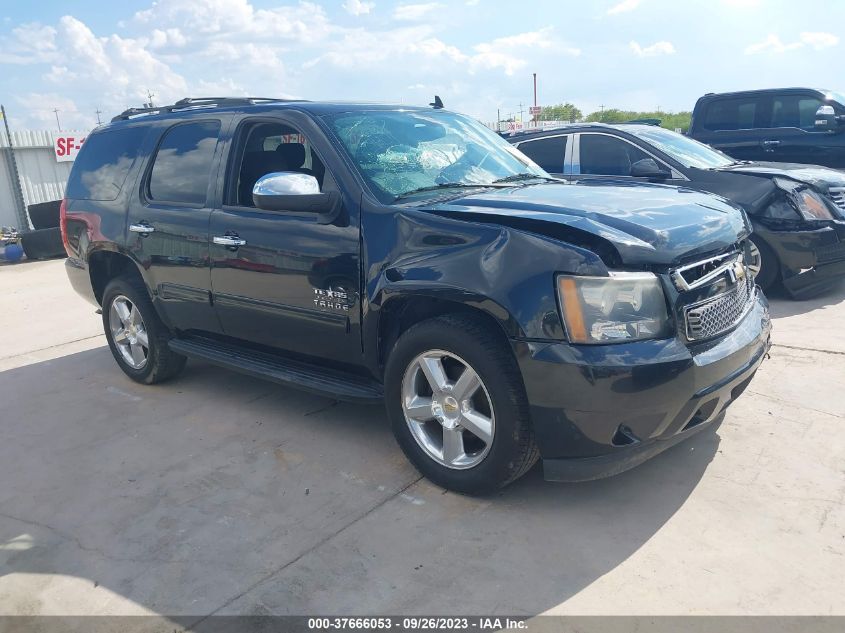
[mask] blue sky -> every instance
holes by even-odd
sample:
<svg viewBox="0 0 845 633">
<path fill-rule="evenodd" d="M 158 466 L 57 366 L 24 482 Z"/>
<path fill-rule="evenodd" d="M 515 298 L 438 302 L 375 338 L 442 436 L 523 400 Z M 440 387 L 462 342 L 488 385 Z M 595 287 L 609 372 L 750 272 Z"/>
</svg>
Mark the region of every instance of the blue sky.
<svg viewBox="0 0 845 633">
<path fill-rule="evenodd" d="M 98 108 L 106 119 L 127 106 L 141 105 L 150 89 L 157 104 L 184 97 L 222 94 L 381 101 L 426 104 L 438 93 L 449 107 L 488 122 L 531 104 L 533 71 L 538 74 L 540 105 L 571 101 L 587 113 L 602 105 L 630 109 L 690 110 L 698 96 L 711 91 L 801 85 L 840 89 L 845 4 L 810 0 L 799 3 L 776 0 L 597 0 L 593 2 L 458 0 L 390 2 L 383 0 L 347 0 L 291 2 L 264 0 L 177 0 L 99 2 L 43 0 L 39 2 L 4 2 L 0 14 L 0 97 L 15 128 L 55 128 L 54 108 L 58 108 L 63 129 L 87 129 L 95 123 Z"/>
</svg>

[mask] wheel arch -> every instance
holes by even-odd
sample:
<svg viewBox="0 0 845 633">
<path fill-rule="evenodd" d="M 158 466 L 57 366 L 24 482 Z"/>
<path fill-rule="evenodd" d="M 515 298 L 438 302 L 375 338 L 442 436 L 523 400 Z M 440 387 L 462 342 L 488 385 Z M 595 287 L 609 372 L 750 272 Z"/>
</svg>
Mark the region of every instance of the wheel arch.
<svg viewBox="0 0 845 633">
<path fill-rule="evenodd" d="M 390 352 L 401 334 L 418 323 L 446 314 L 459 314 L 472 317 L 488 326 L 505 342 L 512 337 L 520 337 L 522 331 L 517 321 L 503 308 L 488 298 L 468 295 L 462 292 L 460 299 L 443 292 L 430 292 L 411 292 L 391 295 L 380 305 L 377 318 L 377 331 L 375 337 L 377 352 L 377 362 L 380 372 L 385 365 Z"/>
<path fill-rule="evenodd" d="M 89 252 L 87 259 L 88 268 L 93 292 L 98 304 L 102 305 L 103 294 L 109 281 L 119 276 L 126 275 L 132 276 L 147 285 L 136 261 L 128 255 L 117 250 L 104 248 Z"/>
</svg>

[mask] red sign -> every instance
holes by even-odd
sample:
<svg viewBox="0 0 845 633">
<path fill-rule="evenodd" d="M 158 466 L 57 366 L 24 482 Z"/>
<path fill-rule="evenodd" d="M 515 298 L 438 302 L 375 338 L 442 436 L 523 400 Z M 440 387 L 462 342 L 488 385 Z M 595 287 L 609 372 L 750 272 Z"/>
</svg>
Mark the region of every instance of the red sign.
<svg viewBox="0 0 845 633">
<path fill-rule="evenodd" d="M 59 135 L 54 138 L 54 151 L 57 162 L 64 162 L 73 161 L 85 140 L 85 136 L 71 135 Z"/>
</svg>

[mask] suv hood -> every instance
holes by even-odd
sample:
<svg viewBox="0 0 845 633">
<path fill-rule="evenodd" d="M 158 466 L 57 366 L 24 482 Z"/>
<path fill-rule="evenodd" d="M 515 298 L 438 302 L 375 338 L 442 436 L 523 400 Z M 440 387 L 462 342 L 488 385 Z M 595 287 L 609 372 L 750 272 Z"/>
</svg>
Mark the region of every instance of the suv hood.
<svg viewBox="0 0 845 633">
<path fill-rule="evenodd" d="M 827 193 L 830 187 L 845 187 L 845 173 L 821 166 L 789 163 L 761 162 L 753 162 L 749 164 L 743 164 L 722 168 L 720 171 L 773 178 L 774 177 L 786 177 L 804 183 L 823 193 Z"/>
<path fill-rule="evenodd" d="M 673 265 L 699 255 L 723 251 L 748 235 L 750 229 L 741 210 L 717 196 L 678 187 L 604 179 L 600 181 L 581 181 L 577 183 L 547 183 L 484 191 L 443 202 L 424 205 L 425 210 L 452 217 L 466 216 L 468 220 L 499 223 L 550 236 L 597 251 L 606 260 L 601 246 L 613 246 L 622 265 L 643 267 Z"/>
</svg>

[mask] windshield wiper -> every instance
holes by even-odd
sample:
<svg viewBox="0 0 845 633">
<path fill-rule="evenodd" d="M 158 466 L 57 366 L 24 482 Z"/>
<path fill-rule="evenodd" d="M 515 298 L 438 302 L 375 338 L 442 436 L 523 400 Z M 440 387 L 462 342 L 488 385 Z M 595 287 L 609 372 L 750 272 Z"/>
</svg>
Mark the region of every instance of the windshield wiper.
<svg viewBox="0 0 845 633">
<path fill-rule="evenodd" d="M 483 188 L 498 187 L 502 186 L 494 183 L 474 183 L 448 182 L 418 188 L 403 193 L 397 196 L 396 199 L 400 199 L 412 195 L 429 191 L 435 191 L 443 189 L 456 188 Z"/>
<path fill-rule="evenodd" d="M 522 181 L 532 179 L 541 179 L 549 181 L 557 181 L 557 179 L 548 176 L 544 176 L 525 172 L 516 174 L 492 181 L 496 184 L 499 184 Z"/>
</svg>

